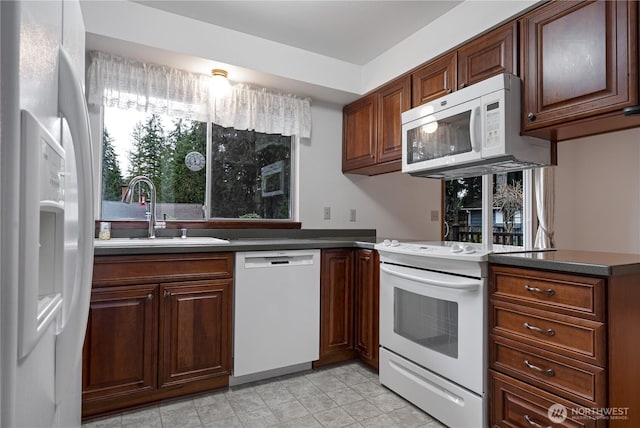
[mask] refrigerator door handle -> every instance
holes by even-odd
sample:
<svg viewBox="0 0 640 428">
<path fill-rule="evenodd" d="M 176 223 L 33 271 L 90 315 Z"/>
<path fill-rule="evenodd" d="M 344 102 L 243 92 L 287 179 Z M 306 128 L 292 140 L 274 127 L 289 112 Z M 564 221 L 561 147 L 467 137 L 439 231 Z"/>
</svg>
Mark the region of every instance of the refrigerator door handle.
<svg viewBox="0 0 640 428">
<path fill-rule="evenodd" d="M 68 309 L 63 315 L 59 331 L 63 331 L 73 311 L 81 311 L 78 319 L 86 321 L 88 316 L 93 266 L 93 245 L 95 229 L 94 217 L 93 184 L 93 160 L 88 111 L 81 82 L 74 71 L 72 61 L 65 49 L 61 45 L 59 55 L 59 94 L 58 106 L 60 114 L 67 120 L 75 153 L 78 189 L 77 193 L 78 203 L 78 264 L 74 278 L 73 291 L 71 296 L 64 296 L 65 300 L 70 297 L 69 305 L 65 305 Z M 80 357 L 82 350 L 84 338 L 84 328 L 81 333 L 75 336 L 68 353 L 75 359 Z"/>
</svg>

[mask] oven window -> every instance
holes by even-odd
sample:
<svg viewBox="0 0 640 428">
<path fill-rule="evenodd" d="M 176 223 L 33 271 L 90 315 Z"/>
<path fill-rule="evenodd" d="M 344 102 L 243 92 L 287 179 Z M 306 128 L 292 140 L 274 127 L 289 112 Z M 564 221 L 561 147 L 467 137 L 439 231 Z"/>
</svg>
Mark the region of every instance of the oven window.
<svg viewBox="0 0 640 428">
<path fill-rule="evenodd" d="M 415 128 L 407 130 L 407 138 L 408 152 L 407 163 L 412 163 L 436 159 L 463 153 L 471 152 L 472 149 L 470 137 L 470 122 L 471 112 L 467 111 L 457 115 L 440 120 L 430 122 Z"/>
<path fill-rule="evenodd" d="M 394 288 L 394 332 L 399 335 L 424 347 L 456 359 L 458 355 L 458 304 L 455 302 L 443 300 L 421 295 L 399 288 Z"/>
</svg>

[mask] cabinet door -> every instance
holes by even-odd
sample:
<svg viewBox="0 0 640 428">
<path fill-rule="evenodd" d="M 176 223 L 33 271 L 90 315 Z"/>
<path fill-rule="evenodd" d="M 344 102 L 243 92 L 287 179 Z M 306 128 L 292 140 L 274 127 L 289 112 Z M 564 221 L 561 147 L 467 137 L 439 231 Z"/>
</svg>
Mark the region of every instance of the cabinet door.
<svg viewBox="0 0 640 428">
<path fill-rule="evenodd" d="M 376 125 L 376 94 L 373 93 L 354 102 L 344 107 L 343 112 L 343 150 L 342 169 L 344 172 L 376 164 L 376 148 L 377 142 Z"/>
<path fill-rule="evenodd" d="M 514 22 L 496 29 L 465 44 L 458 51 L 457 64 L 458 82 L 458 90 L 492 76 L 503 73 L 516 73 L 517 67 L 516 38 L 518 25 Z"/>
<path fill-rule="evenodd" d="M 377 252 L 373 250 L 361 249 L 356 252 L 355 265 L 355 326 L 354 337 L 355 348 L 358 352 L 361 360 L 377 369 L 379 364 L 378 358 L 379 338 L 379 264 Z"/>
<path fill-rule="evenodd" d="M 216 280 L 214 281 L 195 281 L 162 285 L 160 291 L 162 302 L 160 313 L 160 327 L 159 387 L 165 387 L 195 381 L 204 381 L 221 376 L 229 376 L 231 369 L 231 326 L 232 280 Z"/>
<path fill-rule="evenodd" d="M 522 48 L 522 65 L 524 85 L 524 96 L 523 127 L 525 131 L 617 110 L 637 103 L 638 93 L 637 70 L 637 20 L 634 16 L 637 11 L 637 1 L 594 1 L 572 2 L 551 2 L 526 15 L 521 22 Z"/>
<path fill-rule="evenodd" d="M 353 329 L 354 253 L 352 249 L 338 249 L 334 250 L 323 250 L 321 257 L 321 304 L 320 309 L 321 313 L 320 326 L 320 359 L 315 365 L 321 365 L 353 358 L 355 354 L 353 344 Z"/>
<path fill-rule="evenodd" d="M 417 70 L 411 74 L 412 84 L 412 107 L 426 103 L 454 91 L 457 85 L 456 80 L 456 52 L 452 52 L 432 62 Z"/>
<path fill-rule="evenodd" d="M 126 405 L 127 399 L 140 396 L 156 388 L 157 311 L 158 285 L 136 285 L 119 287 L 97 288 L 92 291 L 83 354 L 83 415 L 95 413 L 101 409 L 101 403 L 116 399 L 122 405 Z"/>
<path fill-rule="evenodd" d="M 398 80 L 394 81 L 380 89 L 377 94 L 378 99 L 377 136 L 377 146 L 378 162 L 384 162 L 397 160 L 401 160 L 402 148 L 401 113 L 411 108 L 411 83 L 410 76 L 406 76 Z M 397 170 L 401 170 L 401 164 L 399 161 Z"/>
</svg>

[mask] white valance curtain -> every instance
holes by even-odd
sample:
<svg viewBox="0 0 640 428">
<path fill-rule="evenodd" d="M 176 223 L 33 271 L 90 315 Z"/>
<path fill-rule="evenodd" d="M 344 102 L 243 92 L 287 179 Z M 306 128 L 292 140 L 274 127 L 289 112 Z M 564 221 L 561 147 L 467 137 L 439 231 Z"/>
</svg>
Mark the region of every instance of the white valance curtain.
<svg viewBox="0 0 640 428">
<path fill-rule="evenodd" d="M 546 167 L 540 168 L 534 170 L 534 183 L 536 202 L 536 207 L 538 222 L 538 228 L 535 239 L 534 247 L 543 249 L 555 247 L 554 238 L 554 171 L 553 167 Z"/>
<path fill-rule="evenodd" d="M 216 98 L 211 92 L 210 76 L 192 73 L 160 65 L 144 63 L 101 52 L 93 51 L 90 55 L 90 63 L 87 75 L 88 97 L 88 104 L 110 106 L 202 121 L 211 121 L 222 126 L 253 130 L 258 132 L 279 134 L 287 136 L 295 135 L 304 138 L 310 138 L 311 132 L 310 99 L 297 97 L 292 95 L 275 93 L 262 89 L 255 89 L 245 85 L 234 85 L 229 96 Z"/>
<path fill-rule="evenodd" d="M 235 85 L 228 96 L 220 98 L 213 98 L 212 109 L 210 117 L 213 122 L 224 127 L 232 127 L 236 129 L 251 129 L 263 133 L 288 135 L 295 135 L 305 138 L 309 138 L 311 134 L 311 116 L 309 99 L 292 96 L 272 93 L 262 89 L 253 89 L 244 85 Z"/>
</svg>

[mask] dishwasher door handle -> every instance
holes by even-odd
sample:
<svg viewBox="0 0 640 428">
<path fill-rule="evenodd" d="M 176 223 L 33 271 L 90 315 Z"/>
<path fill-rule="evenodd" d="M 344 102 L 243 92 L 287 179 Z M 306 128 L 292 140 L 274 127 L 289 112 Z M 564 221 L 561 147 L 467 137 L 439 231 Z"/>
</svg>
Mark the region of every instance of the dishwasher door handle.
<svg viewBox="0 0 640 428">
<path fill-rule="evenodd" d="M 302 251 L 298 252 L 294 251 L 283 251 L 279 252 L 259 252 L 245 253 L 241 260 L 242 266 L 249 269 L 254 268 L 275 268 L 279 267 L 313 265 L 314 263 L 314 253 L 310 251 Z"/>
</svg>

